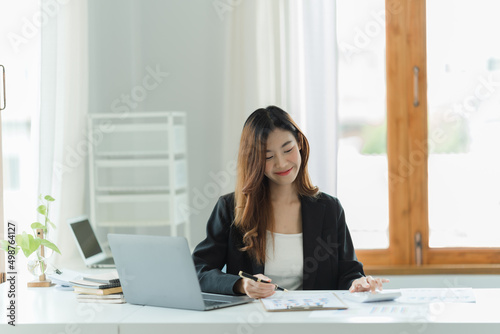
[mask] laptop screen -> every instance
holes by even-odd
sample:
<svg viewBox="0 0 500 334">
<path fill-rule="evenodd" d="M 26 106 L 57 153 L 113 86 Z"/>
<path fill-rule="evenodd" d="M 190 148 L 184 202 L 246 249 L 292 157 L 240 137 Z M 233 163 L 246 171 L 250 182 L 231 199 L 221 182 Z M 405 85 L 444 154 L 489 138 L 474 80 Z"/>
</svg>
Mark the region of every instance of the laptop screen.
<svg viewBox="0 0 500 334">
<path fill-rule="evenodd" d="M 79 222 L 74 223 L 70 224 L 73 230 L 75 236 L 86 259 L 97 254 L 102 253 L 102 249 L 100 247 L 89 221 L 86 219 Z"/>
</svg>

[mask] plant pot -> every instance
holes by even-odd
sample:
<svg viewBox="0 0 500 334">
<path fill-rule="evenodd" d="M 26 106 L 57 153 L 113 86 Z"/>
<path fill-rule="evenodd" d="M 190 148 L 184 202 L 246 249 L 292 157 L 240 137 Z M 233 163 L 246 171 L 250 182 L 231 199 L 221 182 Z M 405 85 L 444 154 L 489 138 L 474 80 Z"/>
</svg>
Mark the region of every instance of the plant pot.
<svg viewBox="0 0 500 334">
<path fill-rule="evenodd" d="M 46 278 L 46 274 L 48 266 L 47 256 L 52 255 L 53 251 L 49 248 L 40 245 L 37 250 L 28 257 L 28 262 L 27 266 L 30 273 L 36 277 L 36 279 L 28 283 L 28 287 L 48 287 L 51 285 L 51 281 Z M 43 238 L 43 230 L 37 230 L 38 237 Z"/>
<path fill-rule="evenodd" d="M 42 275 L 44 275 L 47 271 L 47 258 L 41 255 L 41 247 L 39 247 L 35 252 L 28 257 L 27 268 L 28 266 L 28 271 L 37 278 L 38 278 Z"/>
</svg>

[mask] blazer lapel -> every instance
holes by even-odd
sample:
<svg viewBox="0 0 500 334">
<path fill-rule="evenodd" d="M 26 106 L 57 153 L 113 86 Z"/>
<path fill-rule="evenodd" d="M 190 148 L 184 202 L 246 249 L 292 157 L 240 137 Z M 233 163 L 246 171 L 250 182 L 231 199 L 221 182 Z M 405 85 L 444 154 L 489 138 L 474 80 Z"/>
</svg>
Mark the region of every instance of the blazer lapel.
<svg viewBox="0 0 500 334">
<path fill-rule="evenodd" d="M 301 200 L 302 221 L 303 239 L 303 256 L 304 260 L 303 277 L 303 290 L 310 290 L 314 289 L 317 272 L 318 261 L 315 257 L 314 252 L 318 244 L 317 238 L 321 237 L 321 232 L 323 228 L 323 220 L 325 209 L 324 204 L 319 203 L 316 199 L 304 196 Z"/>
</svg>

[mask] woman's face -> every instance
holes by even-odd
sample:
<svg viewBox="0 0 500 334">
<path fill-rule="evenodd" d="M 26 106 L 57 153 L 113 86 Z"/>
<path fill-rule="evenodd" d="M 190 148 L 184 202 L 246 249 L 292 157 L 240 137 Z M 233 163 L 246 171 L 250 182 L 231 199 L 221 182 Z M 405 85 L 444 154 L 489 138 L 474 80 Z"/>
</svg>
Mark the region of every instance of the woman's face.
<svg viewBox="0 0 500 334">
<path fill-rule="evenodd" d="M 301 162 L 300 148 L 293 134 L 288 131 L 280 129 L 274 129 L 269 135 L 267 141 L 265 174 L 269 179 L 272 182 L 278 185 L 288 185 L 293 183 L 299 173 Z"/>
</svg>

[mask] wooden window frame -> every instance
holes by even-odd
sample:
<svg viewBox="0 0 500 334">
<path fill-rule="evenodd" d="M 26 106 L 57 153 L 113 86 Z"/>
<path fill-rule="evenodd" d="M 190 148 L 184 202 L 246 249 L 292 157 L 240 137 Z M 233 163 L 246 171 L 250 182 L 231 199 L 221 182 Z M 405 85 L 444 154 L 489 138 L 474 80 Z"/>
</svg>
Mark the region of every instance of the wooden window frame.
<svg viewBox="0 0 500 334">
<path fill-rule="evenodd" d="M 429 248 L 428 190 L 428 139 L 427 116 L 426 17 L 426 0 L 385 0 L 386 10 L 394 14 L 386 22 L 387 125 L 387 148 L 389 183 L 389 238 L 390 244 L 388 249 L 362 250 L 357 251 L 358 258 L 364 263 L 370 274 L 467 273 L 500 273 L 500 248 Z M 414 67 L 418 67 L 418 77 L 415 83 Z M 420 234 L 420 248 L 416 247 L 418 234 Z M 415 90 L 418 94 L 418 104 L 415 104 Z"/>
</svg>

